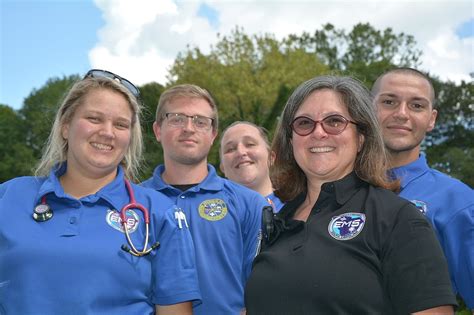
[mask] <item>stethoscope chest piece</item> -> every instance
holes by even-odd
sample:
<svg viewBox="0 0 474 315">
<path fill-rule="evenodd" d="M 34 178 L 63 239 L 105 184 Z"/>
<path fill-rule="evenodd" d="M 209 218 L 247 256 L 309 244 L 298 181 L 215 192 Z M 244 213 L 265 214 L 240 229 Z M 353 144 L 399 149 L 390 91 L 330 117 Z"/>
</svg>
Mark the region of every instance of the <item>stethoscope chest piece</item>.
<svg viewBox="0 0 474 315">
<path fill-rule="evenodd" d="M 42 204 L 37 205 L 34 209 L 33 217 L 35 221 L 39 222 L 43 222 L 48 220 L 52 218 L 53 214 L 53 213 L 50 206 L 42 203 Z"/>
</svg>

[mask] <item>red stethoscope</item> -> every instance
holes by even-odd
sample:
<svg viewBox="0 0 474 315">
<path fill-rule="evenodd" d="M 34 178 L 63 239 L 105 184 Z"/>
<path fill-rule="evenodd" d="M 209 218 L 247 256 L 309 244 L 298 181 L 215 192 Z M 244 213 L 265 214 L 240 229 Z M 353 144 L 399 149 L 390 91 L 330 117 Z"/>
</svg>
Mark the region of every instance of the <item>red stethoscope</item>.
<svg viewBox="0 0 474 315">
<path fill-rule="evenodd" d="M 129 181 L 125 179 L 126 188 L 129 195 L 129 203 L 122 208 L 120 212 L 121 223 L 126 236 L 127 241 L 130 247 L 124 244 L 121 247 L 121 249 L 137 257 L 145 256 L 155 249 L 160 246 L 160 242 L 156 242 L 148 249 L 149 233 L 149 210 L 139 203 L 136 202 L 133 190 Z M 126 212 L 132 209 L 137 209 L 141 211 L 143 215 L 145 224 L 145 240 L 143 249 L 139 250 L 135 247 L 130 237 L 129 228 L 127 225 Z M 51 208 L 46 201 L 46 196 L 41 197 L 41 203 L 34 208 L 33 219 L 38 222 L 43 222 L 52 218 L 53 212 Z"/>
</svg>

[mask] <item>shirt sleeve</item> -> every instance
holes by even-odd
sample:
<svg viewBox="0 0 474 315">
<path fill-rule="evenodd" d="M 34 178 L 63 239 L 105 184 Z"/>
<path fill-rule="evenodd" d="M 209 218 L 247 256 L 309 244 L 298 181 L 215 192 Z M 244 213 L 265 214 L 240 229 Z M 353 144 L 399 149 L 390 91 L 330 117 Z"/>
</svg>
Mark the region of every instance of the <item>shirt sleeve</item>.
<svg viewBox="0 0 474 315">
<path fill-rule="evenodd" d="M 243 283 L 245 283 L 250 275 L 251 270 L 252 266 L 253 260 L 257 254 L 258 249 L 260 245 L 261 239 L 261 223 L 262 211 L 263 207 L 268 206 L 268 204 L 264 197 L 256 195 L 247 206 L 247 210 L 245 214 L 245 219 L 243 223 L 242 223 L 244 247 L 243 264 Z"/>
<path fill-rule="evenodd" d="M 399 210 L 394 223 L 393 229 L 387 239 L 386 243 L 383 247 L 381 260 L 384 284 L 394 307 L 401 313 L 411 313 L 443 305 L 456 305 L 456 300 L 452 290 L 446 261 L 440 245 L 430 224 L 418 210 L 411 204 L 407 204 Z"/>
<path fill-rule="evenodd" d="M 438 229 L 440 233 L 442 244 L 447 257 L 452 279 L 456 290 L 461 296 L 470 310 L 474 308 L 474 205 L 471 204 L 457 213 L 447 224 L 445 224 L 442 230 Z"/>
<path fill-rule="evenodd" d="M 13 181 L 6 181 L 8 182 L 1 183 L 0 186 L 0 199 L 2 199 L 6 192 L 9 186 L 9 184 Z"/>
<path fill-rule="evenodd" d="M 201 299 L 195 262 L 195 253 L 193 244 L 186 217 L 184 212 L 174 207 L 166 211 L 165 215 L 158 216 L 158 220 L 162 221 L 157 224 L 160 228 L 156 231 L 157 239 L 160 243 L 152 262 L 153 274 L 153 288 L 152 303 L 159 305 L 167 305 L 179 303 L 187 301 L 192 301 L 194 306 L 200 304 Z"/>
</svg>

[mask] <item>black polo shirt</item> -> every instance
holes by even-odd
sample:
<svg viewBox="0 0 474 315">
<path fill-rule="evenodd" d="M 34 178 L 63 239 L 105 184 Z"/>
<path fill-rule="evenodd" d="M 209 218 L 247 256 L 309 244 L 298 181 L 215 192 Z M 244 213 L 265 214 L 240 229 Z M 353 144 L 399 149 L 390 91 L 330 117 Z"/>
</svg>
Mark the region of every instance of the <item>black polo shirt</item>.
<svg viewBox="0 0 474 315">
<path fill-rule="evenodd" d="M 444 256 L 433 231 L 424 216 L 409 202 L 384 189 L 371 186 L 352 173 L 341 180 L 323 185 L 319 197 L 306 222 L 293 220 L 294 213 L 306 197 L 304 193 L 284 206 L 278 215 L 277 236 L 255 259 L 252 273 L 247 283 L 245 294 L 245 302 L 248 314 L 406 314 L 443 305 L 456 305 Z"/>
</svg>

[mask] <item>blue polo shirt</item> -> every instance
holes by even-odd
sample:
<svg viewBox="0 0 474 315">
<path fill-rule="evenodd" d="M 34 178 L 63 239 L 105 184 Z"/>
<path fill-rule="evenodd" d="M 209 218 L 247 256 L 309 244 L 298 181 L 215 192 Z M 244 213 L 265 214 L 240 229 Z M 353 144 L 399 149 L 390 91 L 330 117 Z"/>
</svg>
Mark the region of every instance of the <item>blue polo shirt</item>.
<svg viewBox="0 0 474 315">
<path fill-rule="evenodd" d="M 268 195 L 265 197 L 270 205 L 272 206 L 274 213 L 278 213 L 280 210 L 284 205 L 284 204 L 272 191 L 272 193 Z"/>
<path fill-rule="evenodd" d="M 401 180 L 401 189 L 400 196 L 411 201 L 430 221 L 434 227 L 447 259 L 451 276 L 455 291 L 461 295 L 469 308 L 474 310 L 474 194 L 472 189 L 460 181 L 429 167 L 423 153 L 417 160 L 404 166 L 392 169 L 392 174 Z"/>
<path fill-rule="evenodd" d="M 192 240 L 188 229 L 179 227 L 172 202 L 160 193 L 132 184 L 136 200 L 150 211 L 150 245 L 158 241 L 161 245 L 145 257 L 135 257 L 121 249 L 122 244 L 128 245 L 116 211 L 129 203 L 129 195 L 125 186 L 123 172 L 120 167 L 114 181 L 105 186 L 95 194 L 84 197 L 78 200 L 65 193 L 58 178 L 67 169 L 64 164 L 61 169 L 47 177 L 22 177 L 11 180 L 0 185 L 0 216 L 4 218 L 0 223 L 0 313 L 13 314 L 154 314 L 155 304 L 165 305 L 200 299 Z M 126 214 L 130 224 L 131 238 L 138 249 L 143 249 L 145 229 L 142 213 L 136 209 Z M 41 203 L 43 195 L 53 212 L 53 218 L 44 222 L 36 222 L 32 216 L 34 208 Z"/>
<path fill-rule="evenodd" d="M 153 177 L 142 183 L 144 186 L 153 188 L 170 197 L 177 206 L 185 212 L 193 239 L 196 252 L 196 262 L 200 287 L 202 295 L 202 304 L 194 309 L 195 314 L 215 315 L 224 314 L 239 314 L 244 305 L 243 296 L 245 284 L 251 270 L 252 261 L 256 254 L 260 236 L 261 216 L 262 208 L 268 205 L 267 201 L 257 192 L 218 176 L 213 166 L 208 165 L 208 176 L 199 184 L 183 192 L 165 183 L 161 177 L 165 167 L 161 165 L 155 169 Z"/>
</svg>

